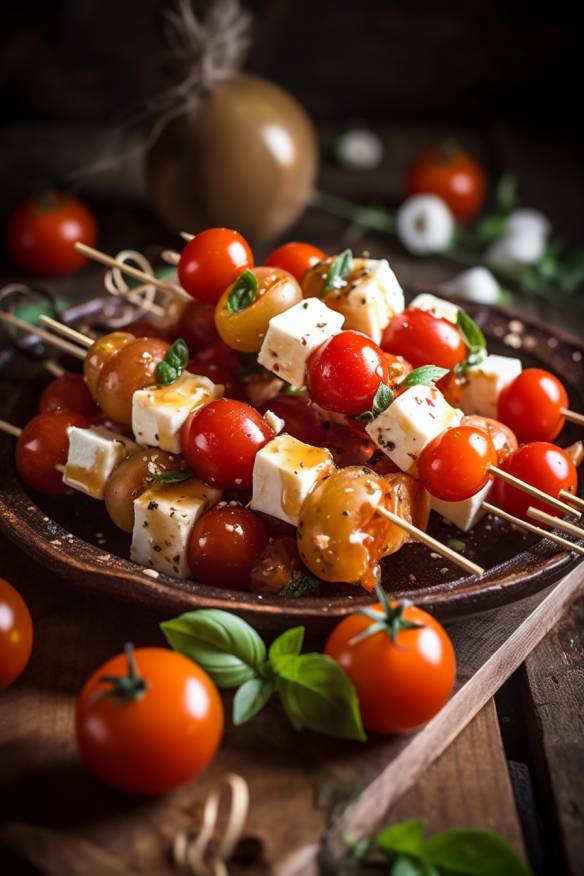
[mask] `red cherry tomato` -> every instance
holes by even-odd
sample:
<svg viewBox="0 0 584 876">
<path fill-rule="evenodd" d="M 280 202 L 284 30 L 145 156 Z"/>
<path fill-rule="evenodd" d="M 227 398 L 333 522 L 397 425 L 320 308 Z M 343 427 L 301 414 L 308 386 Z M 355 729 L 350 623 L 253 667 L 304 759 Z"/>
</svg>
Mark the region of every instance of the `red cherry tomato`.
<svg viewBox="0 0 584 876">
<path fill-rule="evenodd" d="M 217 342 L 196 352 L 192 357 L 193 360 L 202 362 L 208 364 L 216 364 L 228 369 L 232 372 L 236 372 L 241 366 L 240 354 L 222 341 Z"/>
<path fill-rule="evenodd" d="M 467 348 L 457 327 L 448 321 L 421 310 L 406 310 L 394 316 L 384 333 L 381 346 L 384 351 L 402 356 L 415 368 L 428 364 L 433 364 L 450 370 L 467 357 Z"/>
<path fill-rule="evenodd" d="M 7 688 L 21 675 L 28 663 L 32 649 L 33 639 L 33 628 L 31 616 L 27 606 L 20 594 L 4 579 L 0 577 L 0 690 Z"/>
<path fill-rule="evenodd" d="M 227 489 L 243 490 L 251 488 L 253 468 L 256 453 L 275 435 L 259 413 L 247 403 L 229 399 L 219 399 L 192 413 L 182 427 L 181 434 L 182 451 L 190 467 L 200 479 L 207 483 Z"/>
<path fill-rule="evenodd" d="M 510 428 L 497 420 L 479 415 L 469 415 L 462 418 L 461 425 L 466 426 L 471 426 L 486 432 L 490 436 L 497 455 L 497 466 L 510 453 L 518 448 L 518 443 L 516 437 Z"/>
<path fill-rule="evenodd" d="M 55 276 L 76 271 L 86 263 L 87 258 L 74 249 L 75 242 L 80 241 L 90 246 L 95 246 L 97 241 L 97 226 L 94 216 L 83 203 L 64 194 L 56 192 L 46 192 L 20 206 L 11 217 L 7 228 L 8 244 L 11 256 L 21 269 L 33 274 Z"/>
<path fill-rule="evenodd" d="M 141 320 L 137 320 L 125 326 L 123 331 L 132 334 L 137 338 L 156 338 L 165 339 L 166 337 L 165 333 L 160 329 L 148 322 Z"/>
<path fill-rule="evenodd" d="M 490 477 L 489 466 L 497 466 L 497 455 L 491 439 L 487 432 L 470 426 L 459 426 L 447 430 L 438 436 L 425 447 L 418 461 L 418 472 L 426 490 L 433 496 L 444 501 L 461 501 L 469 498 L 483 488 Z"/>
<path fill-rule="evenodd" d="M 202 669 L 182 655 L 163 648 L 142 648 L 133 653 L 133 664 L 128 665 L 128 654 L 121 654 L 103 664 L 86 682 L 76 703 L 76 735 L 80 753 L 87 765 L 103 781 L 124 791 L 137 794 L 159 794 L 172 790 L 198 774 L 208 765 L 217 750 L 223 731 L 223 710 L 220 697 L 212 681 Z"/>
<path fill-rule="evenodd" d="M 303 277 L 309 268 L 326 258 L 326 254 L 318 248 L 310 244 L 298 242 L 289 242 L 272 251 L 265 261 L 265 266 L 277 267 L 285 270 L 294 276 L 298 282 L 301 282 Z"/>
<path fill-rule="evenodd" d="M 45 494 L 55 494 L 64 493 L 67 489 L 62 479 L 62 473 L 56 469 L 56 465 L 65 465 L 67 458 L 69 441 L 67 431 L 70 426 L 85 428 L 89 425 L 87 420 L 79 414 L 68 411 L 55 411 L 37 415 L 25 426 L 17 440 L 15 459 L 16 468 L 23 481 L 32 489 Z"/>
<path fill-rule="evenodd" d="M 278 396 L 264 403 L 260 409 L 263 414 L 269 410 L 285 421 L 284 432 L 305 443 L 318 446 L 324 442 L 325 434 L 321 420 L 314 408 L 303 397 L 287 396 Z"/>
<path fill-rule="evenodd" d="M 576 468 L 564 450 L 548 442 L 534 442 L 525 445 L 507 456 L 500 465 L 501 469 L 556 498 L 560 498 L 560 490 L 566 490 L 576 494 L 578 480 Z M 561 516 L 561 512 L 496 477 L 493 492 L 493 501 L 505 511 L 533 523 L 527 515 L 528 507 L 533 506 L 555 516 Z"/>
<path fill-rule="evenodd" d="M 418 194 L 434 194 L 443 199 L 450 208 L 457 219 L 466 220 L 473 218 L 481 208 L 485 196 L 486 182 L 483 170 L 469 155 L 459 149 L 452 149 L 447 146 L 430 148 L 420 156 L 409 169 L 406 182 L 406 192 L 408 196 Z"/>
<path fill-rule="evenodd" d="M 59 410 L 73 411 L 80 414 L 89 420 L 99 415 L 99 408 L 93 400 L 86 383 L 81 375 L 70 373 L 65 373 L 54 380 L 45 388 L 40 398 L 38 408 L 38 413 L 46 413 Z"/>
<path fill-rule="evenodd" d="M 176 336 L 184 339 L 192 355 L 220 341 L 215 326 L 215 305 L 194 301 L 187 304 L 180 316 L 175 332 Z"/>
<path fill-rule="evenodd" d="M 187 366 L 187 370 L 191 373 L 206 377 L 216 384 L 222 384 L 224 387 L 224 396 L 230 398 L 244 400 L 244 394 L 242 385 L 237 380 L 233 372 L 220 363 L 215 363 L 211 361 L 201 361 L 192 357 Z"/>
<path fill-rule="evenodd" d="M 251 571 L 258 557 L 267 545 L 268 535 L 266 528 L 261 520 L 255 513 L 240 506 L 222 504 L 205 513 L 196 523 L 189 536 L 187 551 L 189 567 L 194 577 L 202 583 L 217 587 L 239 590 L 248 590 Z"/>
<path fill-rule="evenodd" d="M 358 641 L 354 640 L 373 625 L 373 620 L 358 613 L 350 615 L 339 623 L 326 643 L 325 653 L 337 661 L 349 676 L 356 688 L 362 720 L 366 730 L 382 733 L 397 733 L 406 731 L 425 723 L 439 711 L 450 696 L 456 673 L 456 660 L 451 642 L 443 627 L 430 615 L 415 606 L 403 607 L 402 620 L 420 625 L 415 628 L 400 628 L 393 639 L 389 630 L 382 630 Z M 392 601 L 391 606 L 393 613 L 398 608 L 398 604 Z M 384 608 L 379 604 L 372 607 L 382 613 Z"/>
<path fill-rule="evenodd" d="M 354 416 L 371 409 L 374 397 L 379 387 L 380 382 L 387 382 L 388 374 L 388 366 L 382 350 L 368 336 L 356 331 L 343 331 L 321 344 L 310 356 L 307 367 L 307 384 L 309 395 L 314 402 L 328 410 Z"/>
<path fill-rule="evenodd" d="M 178 277 L 183 288 L 194 298 L 201 302 L 216 304 L 226 289 L 243 270 L 254 266 L 253 256 L 247 241 L 236 231 L 225 228 L 211 228 L 196 235 L 183 249 L 178 266 Z"/>
<path fill-rule="evenodd" d="M 569 401 L 565 388 L 555 376 L 546 370 L 534 368 L 524 370 L 501 393 L 498 402 L 498 418 L 514 431 L 520 444 L 535 441 L 552 441 L 564 427 L 565 418 L 561 411 L 569 407 Z"/>
<path fill-rule="evenodd" d="M 340 468 L 348 466 L 359 466 L 368 465 L 376 450 L 376 446 L 368 437 L 366 433 L 353 429 L 348 425 L 337 424 L 331 426 L 326 433 L 325 444 L 333 456 L 335 464 Z"/>
</svg>

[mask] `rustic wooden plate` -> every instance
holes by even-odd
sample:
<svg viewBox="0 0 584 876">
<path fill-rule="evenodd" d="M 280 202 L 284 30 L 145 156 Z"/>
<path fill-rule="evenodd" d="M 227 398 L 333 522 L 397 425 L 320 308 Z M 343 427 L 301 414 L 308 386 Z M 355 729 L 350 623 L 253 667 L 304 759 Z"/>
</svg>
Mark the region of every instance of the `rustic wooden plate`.
<svg viewBox="0 0 584 876">
<path fill-rule="evenodd" d="M 77 494 L 52 499 L 27 493 L 17 477 L 13 462 L 14 439 L 0 434 L 0 529 L 18 546 L 46 566 L 78 586 L 103 590 L 128 600 L 159 606 L 163 615 L 204 606 L 235 610 L 263 629 L 274 629 L 300 621 L 314 630 L 325 630 L 332 622 L 372 599 L 352 586 L 323 586 L 322 596 L 290 600 L 210 587 L 161 575 L 154 577 L 129 560 L 129 539 L 112 525 L 102 504 Z M 470 534 L 463 535 L 440 519 L 433 519 L 429 531 L 443 541 L 456 535 L 466 542 L 466 555 L 489 570 L 482 578 L 461 577 L 458 569 L 420 545 L 407 545 L 398 554 L 383 561 L 383 581 L 386 589 L 397 597 L 411 599 L 445 619 L 457 617 L 518 600 L 554 582 L 576 564 L 578 558 L 546 540 L 538 540 L 509 528 L 500 521 L 487 516 Z M 491 351 L 521 356 L 525 366 L 541 366 L 558 373 L 568 388 L 573 409 L 584 410 L 583 343 L 549 326 L 505 308 L 464 304 L 486 333 Z M 19 425 L 32 415 L 41 386 L 49 379 L 42 368 L 12 350 L 0 354 L 0 416 Z M 560 444 L 567 445 L 582 435 L 570 425 L 561 434 Z"/>
</svg>

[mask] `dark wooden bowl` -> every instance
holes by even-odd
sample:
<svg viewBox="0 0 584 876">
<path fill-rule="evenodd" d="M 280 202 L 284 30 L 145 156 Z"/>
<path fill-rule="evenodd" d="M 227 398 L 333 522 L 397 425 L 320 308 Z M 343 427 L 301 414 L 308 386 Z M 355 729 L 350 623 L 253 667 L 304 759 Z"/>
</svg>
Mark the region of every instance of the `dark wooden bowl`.
<svg viewBox="0 0 584 876">
<path fill-rule="evenodd" d="M 27 493 L 16 474 L 13 462 L 14 440 L 3 433 L 0 437 L 0 528 L 14 543 L 45 566 L 80 586 L 101 589 L 128 600 L 159 606 L 161 617 L 204 606 L 235 610 L 263 629 L 276 629 L 301 622 L 316 631 L 323 631 L 335 620 L 370 602 L 372 597 L 349 585 L 324 586 L 320 597 L 288 599 L 220 589 L 161 575 L 153 577 L 129 559 L 129 538 L 114 528 L 102 504 L 77 494 L 52 499 Z M 467 536 L 433 515 L 430 532 L 443 541 L 456 535 L 466 542 L 466 555 L 489 570 L 481 578 L 462 576 L 457 568 L 420 545 L 411 544 L 382 562 L 384 586 L 395 597 L 411 599 L 446 620 L 518 600 L 554 582 L 577 563 L 577 557 L 549 541 L 532 538 L 488 516 Z M 464 304 L 486 333 L 491 351 L 521 356 L 525 366 L 539 365 L 559 374 L 568 388 L 573 409 L 584 410 L 582 357 L 584 344 L 546 325 L 505 308 Z M 0 416 L 19 425 L 33 413 L 40 388 L 49 378 L 40 366 L 11 351 L 0 356 Z M 568 425 L 558 440 L 565 446 L 582 436 L 575 428 Z"/>
</svg>

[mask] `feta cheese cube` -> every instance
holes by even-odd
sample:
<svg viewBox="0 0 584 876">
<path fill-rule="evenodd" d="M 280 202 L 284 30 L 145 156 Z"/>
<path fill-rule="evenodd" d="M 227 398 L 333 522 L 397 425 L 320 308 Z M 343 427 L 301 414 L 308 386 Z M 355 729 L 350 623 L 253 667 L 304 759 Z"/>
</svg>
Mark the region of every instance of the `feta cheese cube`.
<svg viewBox="0 0 584 876">
<path fill-rule="evenodd" d="M 191 576 L 187 560 L 187 543 L 192 526 L 203 513 L 219 501 L 222 492 L 194 478 L 176 484 L 156 485 L 146 491 L 134 501 L 135 520 L 132 537 L 131 558 L 138 563 L 164 573 L 182 578 Z"/>
<path fill-rule="evenodd" d="M 456 325 L 458 315 L 459 307 L 455 304 L 445 299 L 440 298 L 429 293 L 420 293 L 408 304 L 408 309 L 419 309 L 430 313 L 436 317 L 445 319 Z"/>
<path fill-rule="evenodd" d="M 258 357 L 258 363 L 295 387 L 302 387 L 305 382 L 306 363 L 312 352 L 326 340 L 340 331 L 345 317 L 327 307 L 319 298 L 307 298 L 283 312 L 271 318 Z"/>
<path fill-rule="evenodd" d="M 333 472 L 335 468 L 331 454 L 327 449 L 312 446 L 304 443 L 284 433 L 269 441 L 256 455 L 253 473 L 253 493 L 251 503 L 252 508 L 294 525 L 298 524 L 300 511 L 305 498 L 318 481 Z"/>
<path fill-rule="evenodd" d="M 96 499 L 103 499 L 105 486 L 114 469 L 128 456 L 139 451 L 138 445 L 128 438 L 102 427 L 82 428 L 71 426 L 67 431 L 69 440 L 68 455 L 63 476 L 63 483 Z"/>
<path fill-rule="evenodd" d="M 522 364 L 519 358 L 495 355 L 488 355 L 483 362 L 469 368 L 466 374 L 466 379 L 460 390 L 460 405 L 466 415 L 474 414 L 497 419 L 497 409 L 499 394 L 522 372 Z"/>
<path fill-rule="evenodd" d="M 383 332 L 394 315 L 404 310 L 404 295 L 398 281 L 387 260 L 353 259 L 351 272 L 343 278 L 342 285 L 325 295 L 325 303 L 345 316 L 344 328 L 361 331 L 373 339 L 376 343 L 380 343 Z"/>
<path fill-rule="evenodd" d="M 176 381 L 168 386 L 152 387 L 136 391 L 132 400 L 132 429 L 137 440 L 142 444 L 160 448 L 171 453 L 179 453 L 181 449 L 180 440 L 180 429 L 190 413 L 218 398 L 223 394 L 223 386 L 215 384 L 206 377 L 184 372 Z"/>
<path fill-rule="evenodd" d="M 387 409 L 366 426 L 366 431 L 381 450 L 403 471 L 415 475 L 417 471 L 417 461 L 424 448 L 438 435 L 447 429 L 460 424 L 463 415 L 461 411 L 450 406 L 440 391 L 434 386 L 417 385 L 409 388 L 395 399 Z"/>
<path fill-rule="evenodd" d="M 487 499 L 494 483 L 490 479 L 484 487 L 473 496 L 466 500 L 454 502 L 445 501 L 432 497 L 431 502 L 431 508 L 462 531 L 467 532 L 471 530 L 482 518 L 486 514 L 486 510 L 482 508 L 482 503 Z"/>
</svg>

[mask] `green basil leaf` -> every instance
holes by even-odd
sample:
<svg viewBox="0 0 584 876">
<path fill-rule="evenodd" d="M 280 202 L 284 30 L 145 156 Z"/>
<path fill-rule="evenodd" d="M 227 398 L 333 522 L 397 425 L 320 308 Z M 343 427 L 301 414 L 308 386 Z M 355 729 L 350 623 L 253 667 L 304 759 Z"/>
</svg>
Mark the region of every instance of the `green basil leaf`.
<svg viewBox="0 0 584 876">
<path fill-rule="evenodd" d="M 496 215 L 487 216 L 477 222 L 476 232 L 480 246 L 486 246 L 499 238 L 503 235 L 506 219 L 504 216 Z"/>
<path fill-rule="evenodd" d="M 233 721 L 234 725 L 238 726 L 246 722 L 256 715 L 264 706 L 268 702 L 275 690 L 275 686 L 273 681 L 260 678 L 251 678 L 240 686 L 235 695 L 233 703 Z"/>
<path fill-rule="evenodd" d="M 433 365 L 425 365 L 415 369 L 406 376 L 400 383 L 400 387 L 411 387 L 417 385 L 431 385 L 448 373 L 448 369 L 443 368 Z"/>
<path fill-rule="evenodd" d="M 393 392 L 387 384 L 380 382 L 374 397 L 371 410 L 359 414 L 356 419 L 363 422 L 370 422 L 386 410 L 390 405 L 394 398 Z"/>
<path fill-rule="evenodd" d="M 510 174 L 504 174 L 498 181 L 495 192 L 495 199 L 498 209 L 504 213 L 509 213 L 518 205 L 517 188 L 517 178 Z"/>
<path fill-rule="evenodd" d="M 304 572 L 298 572 L 277 595 L 288 598 L 298 598 L 305 595 L 310 592 L 318 594 L 320 590 L 321 583 L 319 579 Z"/>
<path fill-rule="evenodd" d="M 226 306 L 229 314 L 237 313 L 249 307 L 257 295 L 258 287 L 258 281 L 252 270 L 246 269 L 240 275 L 233 286 L 232 290 L 228 297 Z"/>
<path fill-rule="evenodd" d="M 375 837 L 376 848 L 388 854 L 408 854 L 422 857 L 424 845 L 424 834 L 426 827 L 426 822 L 422 819 L 411 819 L 385 828 L 378 832 Z"/>
<path fill-rule="evenodd" d="M 155 371 L 155 375 L 158 383 L 162 385 L 169 385 L 178 379 L 183 372 L 189 360 L 189 352 L 188 347 L 182 338 L 175 340 L 167 352 L 163 361 L 158 364 Z"/>
<path fill-rule="evenodd" d="M 427 840 L 424 846 L 425 859 L 440 870 L 445 870 L 450 874 L 464 874 L 464 876 L 528 876 L 528 869 L 508 842 L 496 834 L 488 831 L 469 829 L 454 829 L 437 834 Z"/>
<path fill-rule="evenodd" d="M 248 680 L 257 676 L 262 665 L 266 658 L 266 648 L 261 638 L 248 623 L 234 614 L 216 609 L 204 609 L 186 613 L 174 619 L 161 623 L 161 629 L 172 648 L 200 665 L 211 677 L 218 687 L 225 688 L 237 687 Z"/>
<path fill-rule="evenodd" d="M 299 730 L 304 728 L 342 738 L 362 741 L 366 739 L 360 715 L 356 692 L 348 676 L 334 660 L 325 655 L 315 653 L 295 656 L 291 655 L 280 656 L 272 661 L 272 667 L 277 676 L 277 688 L 285 711 L 295 729 Z"/>
<path fill-rule="evenodd" d="M 335 258 L 330 265 L 323 289 L 323 292 L 326 293 L 341 286 L 343 277 L 350 272 L 352 264 L 352 250 L 346 249 Z"/>
<path fill-rule="evenodd" d="M 147 479 L 149 483 L 159 484 L 163 485 L 179 483 L 189 479 L 193 477 L 193 472 L 190 470 L 178 470 L 172 471 L 162 472 Z"/>
<path fill-rule="evenodd" d="M 400 855 L 395 861 L 389 872 L 390 876 L 425 876 L 424 869 L 415 862 L 408 858 Z"/>
<path fill-rule="evenodd" d="M 156 366 L 155 376 L 158 384 L 165 386 L 169 385 L 175 381 L 179 376 L 176 370 L 167 363 L 168 362 L 163 361 Z"/>
<path fill-rule="evenodd" d="M 305 629 L 302 625 L 288 630 L 281 634 L 272 644 L 269 650 L 269 660 L 273 662 L 277 658 L 284 655 L 299 655 L 303 646 Z"/>
<path fill-rule="evenodd" d="M 486 348 L 486 339 L 481 329 L 473 319 L 460 308 L 457 315 L 457 326 L 468 348 L 470 353 L 476 352 Z"/>
</svg>

